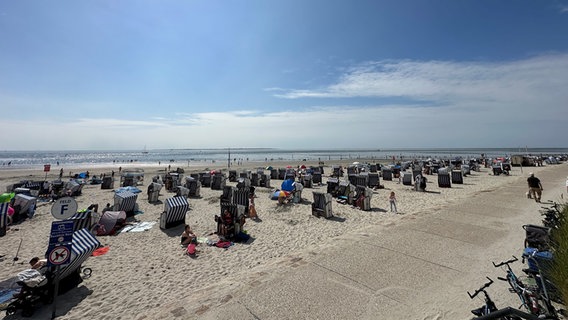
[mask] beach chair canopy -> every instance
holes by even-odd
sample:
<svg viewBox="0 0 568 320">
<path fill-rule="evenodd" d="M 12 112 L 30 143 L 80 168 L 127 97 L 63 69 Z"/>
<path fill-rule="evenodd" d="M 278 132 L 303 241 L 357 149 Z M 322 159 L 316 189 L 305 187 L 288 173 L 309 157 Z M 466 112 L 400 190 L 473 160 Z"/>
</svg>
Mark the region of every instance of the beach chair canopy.
<svg viewBox="0 0 568 320">
<path fill-rule="evenodd" d="M 120 221 L 125 221 L 126 217 L 126 213 L 123 211 L 107 211 L 102 214 L 99 223 L 102 227 L 97 231 L 97 235 L 109 235 L 117 224 L 122 222 Z"/>
</svg>

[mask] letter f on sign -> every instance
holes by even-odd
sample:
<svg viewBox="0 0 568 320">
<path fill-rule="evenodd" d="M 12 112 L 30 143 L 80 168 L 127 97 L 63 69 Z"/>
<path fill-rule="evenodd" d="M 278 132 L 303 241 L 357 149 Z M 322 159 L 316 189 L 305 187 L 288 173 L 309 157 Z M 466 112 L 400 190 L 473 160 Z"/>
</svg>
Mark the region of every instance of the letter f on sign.
<svg viewBox="0 0 568 320">
<path fill-rule="evenodd" d="M 61 213 L 60 211 L 61 215 L 65 214 L 63 213 L 68 210 L 68 205 L 64 204 L 66 205 L 62 205 L 61 208 Z"/>
</svg>

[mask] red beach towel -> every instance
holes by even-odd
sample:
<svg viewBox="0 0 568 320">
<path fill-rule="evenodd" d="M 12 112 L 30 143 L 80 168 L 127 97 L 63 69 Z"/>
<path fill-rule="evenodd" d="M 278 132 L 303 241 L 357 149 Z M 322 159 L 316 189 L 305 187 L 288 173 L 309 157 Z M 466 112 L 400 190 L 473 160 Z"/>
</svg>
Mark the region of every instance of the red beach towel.
<svg viewBox="0 0 568 320">
<path fill-rule="evenodd" d="M 93 251 L 92 256 L 100 256 L 105 254 L 109 251 L 110 247 L 108 246 L 104 247 L 102 247 L 97 249 Z"/>
</svg>

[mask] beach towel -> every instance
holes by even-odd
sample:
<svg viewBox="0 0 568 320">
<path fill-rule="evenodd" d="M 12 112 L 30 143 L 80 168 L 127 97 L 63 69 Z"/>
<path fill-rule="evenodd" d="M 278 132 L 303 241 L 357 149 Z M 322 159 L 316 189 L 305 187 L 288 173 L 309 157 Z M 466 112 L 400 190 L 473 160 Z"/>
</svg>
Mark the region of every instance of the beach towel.
<svg viewBox="0 0 568 320">
<path fill-rule="evenodd" d="M 128 187 L 121 187 L 115 190 L 115 193 L 125 192 L 127 191 L 136 194 L 142 192 L 139 188 L 131 186 L 126 186 Z"/>
<path fill-rule="evenodd" d="M 225 241 L 219 240 L 216 244 L 217 247 L 222 248 L 226 248 L 224 249 L 231 247 L 229 246 L 233 245 L 233 243 L 229 241 Z"/>
<path fill-rule="evenodd" d="M 108 246 L 104 247 L 102 247 L 97 249 L 93 251 L 92 256 L 100 256 L 105 254 L 109 251 L 110 247 Z"/>
<path fill-rule="evenodd" d="M 152 226 L 156 224 L 158 222 L 152 221 L 154 222 L 140 222 L 132 223 L 126 226 L 122 229 L 121 228 L 120 233 L 129 232 L 141 232 L 146 231 L 152 228 Z"/>
</svg>

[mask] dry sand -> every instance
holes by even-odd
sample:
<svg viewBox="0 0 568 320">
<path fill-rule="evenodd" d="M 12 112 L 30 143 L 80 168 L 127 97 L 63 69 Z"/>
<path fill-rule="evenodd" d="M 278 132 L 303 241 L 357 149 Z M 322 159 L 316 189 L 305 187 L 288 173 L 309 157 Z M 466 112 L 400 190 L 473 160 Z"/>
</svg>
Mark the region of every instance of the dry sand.
<svg viewBox="0 0 568 320">
<path fill-rule="evenodd" d="M 385 188 L 373 191 L 372 211 L 361 211 L 348 205 L 333 203 L 333 212 L 337 220 L 319 219 L 311 215 L 312 190 L 325 191 L 325 185 L 303 190 L 303 203 L 278 206 L 277 202 L 269 199 L 270 189 L 257 187 L 256 209 L 262 221 L 247 220 L 245 228 L 254 240 L 246 244 L 236 244 L 225 250 L 203 244 L 198 245 L 199 252 L 197 258 L 189 258 L 178 243 L 183 226 L 161 231 L 158 223 L 148 231 L 99 237 L 99 241 L 111 249 L 106 255 L 89 258 L 84 265 L 92 268 L 93 274 L 78 287 L 60 297 L 58 303 L 58 319 L 154 319 L 177 318 L 189 319 L 204 317 L 211 312 L 222 314 L 223 306 L 230 300 L 254 289 L 255 284 L 305 262 L 310 253 L 331 251 L 346 235 L 354 234 L 370 226 L 381 226 L 387 229 L 395 229 L 419 217 L 431 214 L 442 208 L 458 204 L 463 200 L 495 189 L 508 184 L 526 184 L 527 171 L 533 171 L 538 176 L 542 170 L 556 170 L 567 165 L 563 164 L 555 167 L 549 166 L 533 168 L 514 168 L 510 176 L 494 176 L 485 168 L 466 177 L 463 185 L 454 185 L 449 189 L 438 188 L 436 175 L 429 176 L 428 192 L 415 192 L 412 187 L 392 181 L 380 181 Z M 0 255 L 5 255 L 0 261 L 1 280 L 14 276 L 27 267 L 27 261 L 34 256 L 42 256 L 47 248 L 51 223 L 54 219 L 50 213 L 51 204 L 39 202 L 34 218 L 11 227 L 6 236 L 0 238 Z M 191 209 L 186 219 L 198 236 L 214 238 L 215 226 L 214 215 L 219 213 L 219 198 L 221 191 L 201 188 L 201 198 L 189 200 Z M 148 203 L 145 189 L 150 178 L 165 170 L 161 167 L 145 167 L 146 181 L 137 201 L 143 214 L 134 217 L 141 221 L 157 221 L 165 205 Z M 100 185 L 85 185 L 81 196 L 76 197 L 80 209 L 97 202 L 101 209 L 108 202 L 113 203 L 113 190 L 101 190 Z M 0 190 L 5 190 L 7 185 L 26 179 L 42 180 L 45 176 L 41 171 L 2 170 L 0 174 Z M 564 187 L 560 186 L 552 196 L 552 188 L 544 181 L 544 199 L 558 199 Z M 399 215 L 389 212 L 388 193 L 396 191 Z M 50 319 L 51 307 L 45 306 L 36 310 L 35 319 Z M 90 168 L 91 175 L 118 169 L 114 168 Z M 19 254 L 20 260 L 14 264 L 12 259 L 21 240 L 23 244 Z M 174 195 L 163 188 L 160 195 L 161 201 Z M 272 180 L 272 187 L 279 187 L 282 180 Z M 203 172 L 204 168 L 190 168 L 196 172 Z M 55 171 L 47 179 L 56 179 Z M 330 168 L 326 167 L 325 177 L 330 173 Z M 462 291 L 471 290 L 472 286 L 464 287 Z M 474 278 L 473 287 L 480 279 Z M 191 172 L 185 166 L 186 176 Z M 512 253 L 502 252 L 506 257 Z"/>
</svg>

